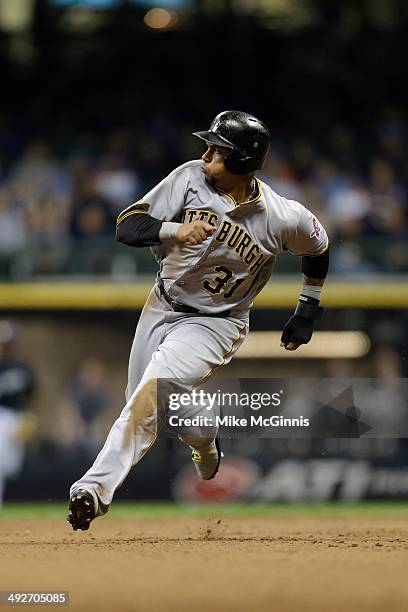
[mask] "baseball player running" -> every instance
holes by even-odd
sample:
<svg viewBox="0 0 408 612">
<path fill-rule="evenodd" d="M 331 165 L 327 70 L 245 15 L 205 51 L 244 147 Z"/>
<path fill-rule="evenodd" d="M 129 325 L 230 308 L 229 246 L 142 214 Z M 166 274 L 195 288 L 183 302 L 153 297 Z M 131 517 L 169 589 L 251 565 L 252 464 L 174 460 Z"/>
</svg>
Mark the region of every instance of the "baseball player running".
<svg viewBox="0 0 408 612">
<path fill-rule="evenodd" d="M 321 316 L 320 294 L 328 268 L 328 239 L 324 229 L 314 215 L 298 202 L 284 199 L 254 175 L 263 165 L 269 149 L 269 131 L 263 122 L 245 112 L 224 111 L 215 118 L 209 130 L 193 133 L 208 146 L 201 160 L 191 161 L 177 168 L 139 201 L 121 212 L 117 221 L 117 240 L 133 247 L 150 247 L 160 266 L 155 285 L 151 291 L 139 320 L 130 356 L 125 406 L 112 428 L 103 447 L 91 468 L 71 487 L 68 520 L 74 529 L 86 530 L 93 519 L 107 512 L 115 492 L 134 465 L 138 463 L 153 444 L 157 435 L 157 379 L 192 380 L 192 387 L 209 378 L 218 367 L 228 364 L 248 333 L 249 312 L 255 297 L 265 285 L 273 271 L 277 255 L 285 250 L 302 257 L 303 286 L 295 311 L 283 329 L 280 346 L 291 351 L 310 341 L 316 320 Z M 214 437 L 184 436 L 183 441 L 191 447 L 193 461 L 199 477 L 208 481 L 216 475 L 221 459 L 220 447 L 215 432 Z"/>
</svg>

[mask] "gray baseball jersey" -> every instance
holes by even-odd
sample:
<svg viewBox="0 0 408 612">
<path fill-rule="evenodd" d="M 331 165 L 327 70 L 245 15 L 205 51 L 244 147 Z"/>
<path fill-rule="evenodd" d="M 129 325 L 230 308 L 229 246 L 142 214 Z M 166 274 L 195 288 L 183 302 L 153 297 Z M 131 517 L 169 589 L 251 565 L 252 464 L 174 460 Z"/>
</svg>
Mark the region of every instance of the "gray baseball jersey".
<svg viewBox="0 0 408 612">
<path fill-rule="evenodd" d="M 199 218 L 218 229 L 212 236 L 199 245 L 181 245 L 172 240 L 166 240 L 152 250 L 160 266 L 159 274 L 164 282 L 166 290 L 172 299 L 196 308 L 201 311 L 215 313 L 231 309 L 235 312 L 248 311 L 255 297 L 264 286 L 273 271 L 277 255 L 285 249 L 295 255 L 320 255 L 328 246 L 327 234 L 315 216 L 298 202 L 279 196 L 267 185 L 257 179 L 257 193 L 253 199 L 238 205 L 229 194 L 216 189 L 207 182 L 201 170 L 202 161 L 194 160 L 179 167 L 144 196 L 142 200 L 128 207 L 118 218 L 118 223 L 129 215 L 145 212 L 161 220 L 185 223 Z"/>
<path fill-rule="evenodd" d="M 160 265 L 159 273 L 170 296 L 175 300 L 196 308 L 201 312 L 213 314 L 231 309 L 229 316 L 209 317 L 204 314 L 189 314 L 174 312 L 155 287 L 149 295 L 138 324 L 130 356 L 126 404 L 111 430 L 104 446 L 90 469 L 71 488 L 71 495 L 84 488 L 93 494 L 100 515 L 106 512 L 116 490 L 131 469 L 151 447 L 157 436 L 157 412 L 156 379 L 192 380 L 196 384 L 208 379 L 218 367 L 228 364 L 248 333 L 248 312 L 254 298 L 268 280 L 273 270 L 276 256 L 285 249 L 296 255 L 318 255 L 327 248 L 327 235 L 316 218 L 299 203 L 279 196 L 263 183 L 257 180 L 257 194 L 249 201 L 239 205 L 227 194 L 217 190 L 207 183 L 201 169 L 201 161 L 192 161 L 176 169 L 140 201 L 130 206 L 119 215 L 118 222 L 132 215 L 144 212 L 165 221 L 184 223 L 198 218 L 214 226 L 216 233 L 199 245 L 179 245 L 173 240 L 167 240 L 152 249 Z"/>
</svg>

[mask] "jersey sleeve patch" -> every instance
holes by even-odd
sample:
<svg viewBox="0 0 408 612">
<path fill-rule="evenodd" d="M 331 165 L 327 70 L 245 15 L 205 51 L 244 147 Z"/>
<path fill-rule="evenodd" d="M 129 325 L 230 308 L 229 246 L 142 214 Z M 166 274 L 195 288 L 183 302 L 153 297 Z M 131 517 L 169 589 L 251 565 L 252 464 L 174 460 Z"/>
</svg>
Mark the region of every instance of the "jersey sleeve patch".
<svg viewBox="0 0 408 612">
<path fill-rule="evenodd" d="M 297 203 L 299 214 L 297 225 L 289 233 L 286 238 L 285 245 L 287 249 L 293 254 L 299 256 L 315 256 L 320 255 L 328 248 L 328 239 L 326 231 L 316 216 L 302 205 Z"/>
</svg>

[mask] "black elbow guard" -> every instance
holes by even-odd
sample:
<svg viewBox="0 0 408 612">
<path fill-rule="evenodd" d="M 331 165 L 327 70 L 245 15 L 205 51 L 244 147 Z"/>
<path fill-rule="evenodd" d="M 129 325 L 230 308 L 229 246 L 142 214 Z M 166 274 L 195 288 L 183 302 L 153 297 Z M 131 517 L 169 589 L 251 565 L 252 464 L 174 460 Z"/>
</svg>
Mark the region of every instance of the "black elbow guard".
<svg viewBox="0 0 408 612">
<path fill-rule="evenodd" d="M 325 252 L 321 255 L 315 256 L 302 256 L 302 273 L 307 277 L 317 279 L 322 279 L 326 278 L 328 270 L 329 264 L 329 248 L 327 248 Z"/>
<path fill-rule="evenodd" d="M 129 246 L 138 247 L 148 247 L 160 243 L 159 234 L 163 221 L 159 220 L 144 213 L 138 213 L 136 214 L 130 215 L 122 220 L 119 220 L 116 230 L 116 239 L 121 242 Z"/>
</svg>

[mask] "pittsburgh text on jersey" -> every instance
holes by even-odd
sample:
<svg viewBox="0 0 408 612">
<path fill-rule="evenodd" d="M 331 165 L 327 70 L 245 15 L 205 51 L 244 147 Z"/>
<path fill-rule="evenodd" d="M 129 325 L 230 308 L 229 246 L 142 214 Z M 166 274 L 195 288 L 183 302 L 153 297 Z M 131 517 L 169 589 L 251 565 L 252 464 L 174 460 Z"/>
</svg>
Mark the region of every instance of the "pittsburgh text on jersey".
<svg viewBox="0 0 408 612">
<path fill-rule="evenodd" d="M 245 229 L 228 221 L 224 220 L 218 232 L 216 233 L 215 238 L 218 242 L 223 243 L 235 251 L 244 262 L 250 266 L 249 269 L 250 274 L 253 274 L 259 270 L 265 260 L 265 256 L 260 253 L 260 248 L 253 240 L 249 234 L 245 230 Z"/>
</svg>

